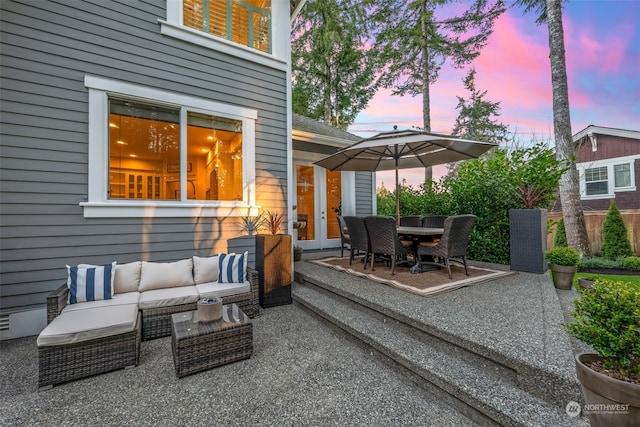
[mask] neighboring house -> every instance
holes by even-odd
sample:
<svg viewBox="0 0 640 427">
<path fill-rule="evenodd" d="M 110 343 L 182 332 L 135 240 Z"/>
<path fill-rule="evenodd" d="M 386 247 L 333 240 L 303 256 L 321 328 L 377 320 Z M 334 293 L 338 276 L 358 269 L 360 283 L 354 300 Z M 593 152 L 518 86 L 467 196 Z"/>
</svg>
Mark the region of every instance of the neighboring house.
<svg viewBox="0 0 640 427">
<path fill-rule="evenodd" d="M 640 209 L 640 190 L 638 186 L 640 182 L 640 131 L 624 130 L 590 125 L 572 137 L 577 146 L 577 153 L 576 164 L 579 174 L 581 199 L 584 210 L 608 210 L 611 198 L 615 200 L 617 206 L 620 210 L 635 209 Z"/>
<path fill-rule="evenodd" d="M 290 22 L 305 0 L 169 0 L 165 1 L 91 0 L 30 1 L 2 0 L 0 6 L 1 61 L 0 152 L 0 337 L 4 339 L 36 334 L 46 325 L 45 296 L 66 280 L 66 264 L 177 260 L 194 255 L 204 256 L 227 251 L 226 240 L 243 234 L 240 218 L 264 210 L 286 212 L 289 220 L 283 232 L 292 232 L 296 191 L 290 183 L 295 182 L 290 91 Z M 309 134 L 309 139 L 294 142 L 306 159 L 348 143 L 344 135 L 335 139 Z M 348 182 L 346 193 L 362 179 L 342 178 Z M 331 238 L 316 245 L 334 244 Z"/>
<path fill-rule="evenodd" d="M 632 247 L 636 255 L 640 255 L 640 193 L 640 131 L 617 129 L 590 125 L 573 136 L 573 140 L 576 145 L 576 165 L 579 177 L 580 196 L 585 216 L 585 220 L 590 248 L 593 254 L 600 254 L 602 239 L 602 228 L 611 200 L 615 200 L 616 205 L 621 212 Z M 559 201 L 548 218 L 555 220 L 561 218 L 561 204 Z M 555 229 L 548 239 L 548 244 L 550 248 L 554 241 Z"/>
</svg>

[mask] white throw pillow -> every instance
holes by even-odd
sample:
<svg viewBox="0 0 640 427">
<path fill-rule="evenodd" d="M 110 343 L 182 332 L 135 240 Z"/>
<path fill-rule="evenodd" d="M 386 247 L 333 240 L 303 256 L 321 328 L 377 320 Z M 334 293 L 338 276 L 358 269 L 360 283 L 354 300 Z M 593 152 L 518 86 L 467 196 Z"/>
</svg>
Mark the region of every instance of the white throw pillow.
<svg viewBox="0 0 640 427">
<path fill-rule="evenodd" d="M 150 262 L 142 261 L 141 276 L 139 290 L 141 292 L 149 290 L 194 285 L 192 272 L 193 266 L 192 258 L 186 259 L 175 262 L 165 263 Z"/>
<path fill-rule="evenodd" d="M 117 294 L 132 292 L 137 292 L 139 287 L 141 276 L 141 269 L 142 261 L 136 261 L 124 264 L 119 264 L 116 266 L 115 273 L 114 292 Z"/>
<path fill-rule="evenodd" d="M 194 272 L 193 275 L 195 284 L 198 284 L 217 281 L 219 272 L 218 265 L 219 267 L 219 256 L 216 255 L 211 257 L 203 257 L 193 256 L 193 268 Z"/>
</svg>

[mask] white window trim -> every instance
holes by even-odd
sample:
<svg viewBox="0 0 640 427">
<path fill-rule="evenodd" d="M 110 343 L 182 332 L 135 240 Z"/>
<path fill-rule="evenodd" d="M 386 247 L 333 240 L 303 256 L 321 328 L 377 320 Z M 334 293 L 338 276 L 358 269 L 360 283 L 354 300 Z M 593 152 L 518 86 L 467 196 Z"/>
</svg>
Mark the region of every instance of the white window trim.
<svg viewBox="0 0 640 427">
<path fill-rule="evenodd" d="M 633 155 L 589 162 L 585 162 L 576 164 L 579 176 L 580 191 L 581 199 L 585 200 L 610 199 L 618 192 L 636 191 L 635 172 L 635 161 L 640 160 L 640 155 Z M 599 167 L 607 167 L 608 185 L 608 194 L 590 195 L 586 194 L 585 170 Z M 620 187 L 616 188 L 615 184 L 614 165 L 630 164 L 631 174 L 630 186 Z"/>
<path fill-rule="evenodd" d="M 257 215 L 258 208 L 255 204 L 255 123 L 258 111 L 238 106 L 229 105 L 147 87 L 91 76 L 85 76 L 85 85 L 89 90 L 88 201 L 79 204 L 83 207 L 84 218 L 156 217 L 216 217 Z M 109 170 L 108 161 L 108 95 L 117 95 L 132 99 L 174 106 L 182 109 L 182 114 L 186 114 L 187 109 L 242 121 L 243 145 L 243 201 L 190 201 L 120 200 L 109 200 L 107 192 Z M 182 168 L 181 184 L 186 187 L 186 171 Z M 186 165 L 186 154 L 183 148 L 180 162 Z M 185 194 L 184 187 L 181 193 Z"/>
<path fill-rule="evenodd" d="M 272 54 L 265 53 L 261 51 L 229 41 L 223 38 L 208 34 L 202 31 L 182 25 L 183 20 L 182 11 L 182 0 L 167 0 L 167 20 L 158 20 L 161 27 L 161 34 L 172 37 L 231 55 L 263 65 L 283 71 L 287 70 L 289 66 L 289 61 L 286 57 L 282 57 L 279 53 L 283 51 L 276 43 L 280 42 L 281 37 L 275 34 L 280 27 L 280 21 L 275 7 L 280 6 L 277 0 L 273 2 L 271 22 L 272 30 L 271 32 L 272 36 L 271 42 L 272 50 Z M 289 25 L 287 20 L 286 24 L 288 31 Z M 288 8 L 289 4 L 287 1 L 286 5 Z"/>
</svg>

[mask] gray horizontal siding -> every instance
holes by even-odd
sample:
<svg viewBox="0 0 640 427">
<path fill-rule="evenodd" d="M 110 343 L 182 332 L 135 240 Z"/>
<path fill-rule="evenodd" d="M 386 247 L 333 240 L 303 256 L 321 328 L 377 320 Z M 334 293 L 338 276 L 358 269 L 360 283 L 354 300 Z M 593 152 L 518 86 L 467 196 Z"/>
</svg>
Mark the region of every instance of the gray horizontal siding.
<svg viewBox="0 0 640 427">
<path fill-rule="evenodd" d="M 206 256 L 227 250 L 226 239 L 242 234 L 238 218 L 201 218 L 85 219 L 79 203 L 86 201 L 88 186 L 88 93 L 84 85 L 84 75 L 93 75 L 257 110 L 256 134 L 257 204 L 272 210 L 284 210 L 286 206 L 286 73 L 161 35 L 158 19 L 166 19 L 165 1 L 24 1 L 2 0 L 0 4 L 0 30 L 2 43 L 0 125 L 1 146 L 0 169 L 0 248 L 2 252 L 0 263 L 0 311 L 5 312 L 43 307 L 47 293 L 60 285 L 66 278 L 65 264 L 127 262 L 136 260 L 171 261 L 196 255 Z"/>
<path fill-rule="evenodd" d="M 376 214 L 373 210 L 373 202 L 372 197 L 376 197 L 373 191 L 373 174 L 368 172 L 355 172 L 355 179 L 356 203 L 356 215 L 363 216 Z"/>
</svg>

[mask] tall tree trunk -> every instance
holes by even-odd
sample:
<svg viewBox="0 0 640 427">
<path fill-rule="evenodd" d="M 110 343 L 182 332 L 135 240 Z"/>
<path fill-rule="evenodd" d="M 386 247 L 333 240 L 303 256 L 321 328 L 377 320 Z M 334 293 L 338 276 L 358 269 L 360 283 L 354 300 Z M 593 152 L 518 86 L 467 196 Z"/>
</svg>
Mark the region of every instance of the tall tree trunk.
<svg viewBox="0 0 640 427">
<path fill-rule="evenodd" d="M 329 70 L 330 66 L 327 62 L 324 65 L 324 77 L 325 81 L 324 88 L 323 104 L 324 112 L 324 123 L 328 125 L 332 125 L 332 113 L 331 90 L 331 76 Z"/>
<path fill-rule="evenodd" d="M 574 158 L 575 148 L 572 138 L 565 55 L 561 0 L 546 0 L 548 25 L 553 99 L 554 132 L 557 158 L 570 161 L 570 169 L 561 177 L 559 190 L 568 244 L 576 248 L 583 257 L 590 255 L 586 226 L 579 191 L 579 180 Z"/>
<path fill-rule="evenodd" d="M 422 89 L 423 103 L 423 129 L 429 133 L 431 130 L 430 107 L 430 79 L 429 75 L 430 71 L 429 62 L 428 33 L 428 28 L 429 24 L 427 12 L 427 6 L 428 0 L 423 0 L 421 4 L 421 22 L 423 42 L 422 51 L 422 75 L 423 85 Z M 432 179 L 432 167 L 425 167 L 425 181 Z"/>
</svg>

